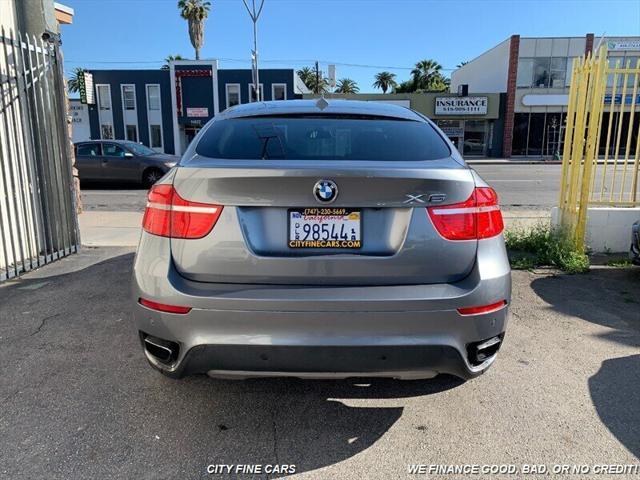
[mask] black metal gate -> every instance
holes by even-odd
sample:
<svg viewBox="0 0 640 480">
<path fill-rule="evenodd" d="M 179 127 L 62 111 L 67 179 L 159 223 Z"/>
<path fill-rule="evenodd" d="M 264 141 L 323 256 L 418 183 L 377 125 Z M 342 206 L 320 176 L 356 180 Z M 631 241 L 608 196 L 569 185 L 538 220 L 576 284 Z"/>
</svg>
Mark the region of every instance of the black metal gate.
<svg viewBox="0 0 640 480">
<path fill-rule="evenodd" d="M 50 43 L 18 33 L 8 32 L 3 28 L 1 32 L 0 71 L 0 281 L 11 278 L 77 251 L 80 243 L 72 172 L 71 147 L 69 139 L 61 55 L 57 43 Z"/>
</svg>

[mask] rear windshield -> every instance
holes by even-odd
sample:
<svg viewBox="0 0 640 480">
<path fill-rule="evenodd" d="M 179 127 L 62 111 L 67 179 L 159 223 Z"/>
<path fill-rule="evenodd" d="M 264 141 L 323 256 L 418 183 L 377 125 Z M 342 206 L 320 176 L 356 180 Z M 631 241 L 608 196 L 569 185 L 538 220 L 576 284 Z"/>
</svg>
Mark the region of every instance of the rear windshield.
<svg viewBox="0 0 640 480">
<path fill-rule="evenodd" d="M 450 155 L 449 147 L 429 123 L 409 120 L 326 117 L 252 117 L 220 120 L 213 123 L 204 134 L 196 147 L 196 152 L 200 155 L 212 158 L 233 159 L 270 159 L 416 161 L 444 158 Z"/>
</svg>

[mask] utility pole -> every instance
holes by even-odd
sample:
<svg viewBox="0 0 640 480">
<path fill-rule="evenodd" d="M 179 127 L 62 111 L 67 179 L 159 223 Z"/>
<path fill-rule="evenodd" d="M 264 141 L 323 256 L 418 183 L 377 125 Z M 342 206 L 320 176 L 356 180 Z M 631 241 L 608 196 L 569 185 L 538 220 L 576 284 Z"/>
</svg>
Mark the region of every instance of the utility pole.
<svg viewBox="0 0 640 480">
<path fill-rule="evenodd" d="M 316 91 L 313 93 L 320 94 L 321 92 L 320 83 L 320 79 L 319 62 L 315 60 L 316 83 L 315 86 L 316 87 Z"/>
<path fill-rule="evenodd" d="M 261 101 L 263 100 L 260 88 L 259 78 L 258 59 L 257 34 L 257 23 L 263 8 L 265 0 L 261 0 L 259 8 L 256 11 L 256 1 L 252 0 L 252 8 L 249 7 L 247 0 L 243 0 L 243 3 L 253 23 L 253 29 L 254 47 L 252 51 L 252 65 L 254 89 L 256 97 L 256 101 Z"/>
</svg>

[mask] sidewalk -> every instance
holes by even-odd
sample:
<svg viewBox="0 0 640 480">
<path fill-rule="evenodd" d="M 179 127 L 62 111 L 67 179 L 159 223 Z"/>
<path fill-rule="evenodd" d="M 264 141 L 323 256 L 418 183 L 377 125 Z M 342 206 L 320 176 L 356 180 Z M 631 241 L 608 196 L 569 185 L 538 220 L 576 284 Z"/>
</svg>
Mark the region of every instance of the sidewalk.
<svg viewBox="0 0 640 480">
<path fill-rule="evenodd" d="M 136 247 L 139 241 L 143 212 L 87 211 L 79 215 L 82 245 L 93 247 Z M 550 210 L 537 210 L 519 209 L 517 210 L 503 210 L 503 217 L 507 228 L 524 228 L 535 225 L 541 222 L 548 222 L 550 218 Z"/>
<path fill-rule="evenodd" d="M 137 246 L 139 240 L 143 214 L 142 212 L 121 212 L 99 211 L 87 211 L 79 215 L 79 221 L 82 245 L 95 247 L 99 246 L 116 247 L 133 247 Z"/>
</svg>

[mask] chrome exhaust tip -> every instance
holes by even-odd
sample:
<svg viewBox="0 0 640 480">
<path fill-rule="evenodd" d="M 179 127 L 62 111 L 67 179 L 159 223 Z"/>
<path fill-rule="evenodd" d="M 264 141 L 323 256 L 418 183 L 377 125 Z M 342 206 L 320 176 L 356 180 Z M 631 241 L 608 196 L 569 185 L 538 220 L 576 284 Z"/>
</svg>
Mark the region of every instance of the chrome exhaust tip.
<svg viewBox="0 0 640 480">
<path fill-rule="evenodd" d="M 496 354 L 501 346 L 504 335 L 504 333 L 497 336 L 495 336 L 483 341 L 471 344 L 467 347 L 468 355 L 470 363 L 474 365 L 478 365 L 484 362 L 488 359 Z"/>
<path fill-rule="evenodd" d="M 178 344 L 172 342 L 148 335 L 145 335 L 143 339 L 145 350 L 151 355 L 159 361 L 166 364 L 170 364 L 176 360 L 178 356 L 179 348 Z"/>
</svg>

